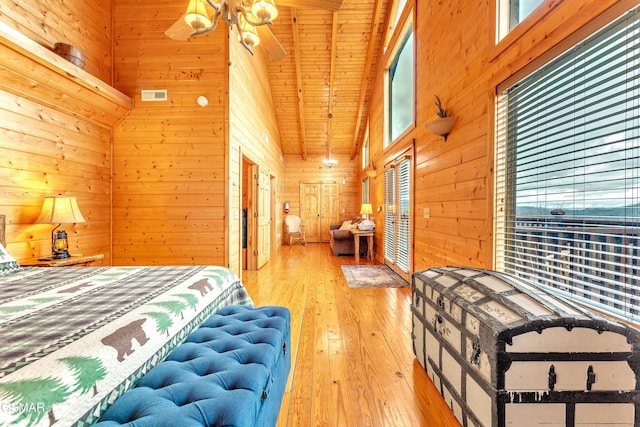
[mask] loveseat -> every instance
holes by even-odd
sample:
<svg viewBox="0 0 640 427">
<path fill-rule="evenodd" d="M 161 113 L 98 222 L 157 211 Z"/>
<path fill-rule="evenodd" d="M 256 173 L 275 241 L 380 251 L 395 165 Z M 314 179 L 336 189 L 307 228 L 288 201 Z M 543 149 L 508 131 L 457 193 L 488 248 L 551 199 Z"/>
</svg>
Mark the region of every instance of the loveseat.
<svg viewBox="0 0 640 427">
<path fill-rule="evenodd" d="M 332 251 L 335 256 L 342 255 L 354 255 L 355 251 L 354 236 L 349 229 L 340 224 L 332 224 L 330 227 L 330 244 Z M 367 250 L 367 237 L 360 237 L 359 247 L 360 255 L 364 255 Z M 342 226 L 345 229 L 341 229 Z"/>
</svg>

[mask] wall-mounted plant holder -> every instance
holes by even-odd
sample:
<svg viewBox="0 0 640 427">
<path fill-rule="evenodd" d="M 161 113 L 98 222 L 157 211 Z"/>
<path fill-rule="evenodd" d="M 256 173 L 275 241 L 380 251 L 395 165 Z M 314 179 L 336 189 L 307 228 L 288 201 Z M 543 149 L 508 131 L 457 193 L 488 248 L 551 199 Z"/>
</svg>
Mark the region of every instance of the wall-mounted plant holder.
<svg viewBox="0 0 640 427">
<path fill-rule="evenodd" d="M 440 98 L 436 95 L 435 95 L 438 119 L 428 122 L 425 125 L 428 130 L 432 133 L 436 135 L 443 136 L 445 142 L 447 139 L 447 137 L 453 127 L 455 120 L 455 116 L 447 116 L 447 112 L 443 107 Z"/>
<path fill-rule="evenodd" d="M 431 133 L 439 136 L 443 136 L 446 142 L 448 135 L 452 129 L 455 122 L 456 118 L 455 116 L 448 116 L 450 117 L 439 118 L 435 120 L 426 123 L 426 127 Z"/>
</svg>

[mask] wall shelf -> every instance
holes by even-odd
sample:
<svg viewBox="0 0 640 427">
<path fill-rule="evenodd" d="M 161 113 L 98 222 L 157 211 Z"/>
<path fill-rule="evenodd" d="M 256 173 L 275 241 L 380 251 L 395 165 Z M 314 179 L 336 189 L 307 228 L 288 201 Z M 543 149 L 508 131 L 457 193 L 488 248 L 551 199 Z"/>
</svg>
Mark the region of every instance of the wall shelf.
<svg viewBox="0 0 640 427">
<path fill-rule="evenodd" d="M 37 103 L 73 116 L 78 116 L 110 129 L 133 108 L 132 99 L 101 80 L 69 62 L 47 48 L 35 42 L 23 34 L 0 21 L 0 89 Z"/>
</svg>

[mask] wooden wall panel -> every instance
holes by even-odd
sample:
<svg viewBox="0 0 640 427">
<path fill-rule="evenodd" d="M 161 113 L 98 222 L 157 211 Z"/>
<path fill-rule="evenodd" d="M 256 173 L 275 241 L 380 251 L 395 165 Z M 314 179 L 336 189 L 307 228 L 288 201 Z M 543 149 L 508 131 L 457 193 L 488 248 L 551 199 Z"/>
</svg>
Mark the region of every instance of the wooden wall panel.
<svg viewBox="0 0 640 427">
<path fill-rule="evenodd" d="M 493 244 L 492 182 L 493 118 L 495 86 L 531 62 L 543 56 L 573 33 L 589 27 L 594 19 L 612 7 L 617 9 L 613 16 L 631 8 L 637 1 L 590 0 L 576 4 L 570 1 L 547 2 L 497 46 L 493 40 L 495 5 L 491 2 L 415 2 L 416 51 L 417 55 L 416 126 L 398 142 L 398 146 L 407 146 L 415 139 L 414 268 L 416 272 L 433 266 L 454 265 L 467 265 L 491 268 Z M 384 111 L 383 67 L 379 67 L 372 97 L 370 115 L 370 134 L 371 158 L 378 168 L 378 176 L 372 180 L 371 197 L 374 208 L 383 204 L 383 181 L 381 167 L 399 150 L 394 147 L 384 150 L 382 146 Z M 446 142 L 441 138 L 426 132 L 425 123 L 436 118 L 434 95 L 438 95 L 449 113 L 457 117 L 456 123 Z M 381 245 L 383 225 L 377 222 L 376 244 Z M 424 208 L 429 209 L 429 218 L 424 217 Z"/>
<path fill-rule="evenodd" d="M 280 141 L 267 71 L 266 60 L 258 47 L 253 57 L 236 39 L 232 32 L 230 42 L 230 53 L 231 65 L 229 69 L 230 81 L 229 116 L 230 172 L 228 187 L 229 198 L 228 215 L 230 219 L 228 231 L 229 261 L 232 268 L 238 272 L 242 270 L 241 231 L 241 217 L 244 206 L 242 192 L 248 192 L 242 186 L 244 173 L 242 157 L 250 163 L 257 165 L 271 176 L 271 185 L 275 186 L 275 216 L 270 220 L 276 224 L 272 228 L 277 234 L 270 240 L 279 246 L 282 238 L 283 203 L 280 197 L 281 192 L 279 183 L 284 180 L 284 167 Z M 272 252 L 278 247 L 271 247 Z"/>
<path fill-rule="evenodd" d="M 67 116 L 0 90 L 0 118 L 0 196 L 0 209 L 7 217 L 7 250 L 18 260 L 51 255 L 51 231 L 54 226 L 35 224 L 44 197 L 60 194 L 75 197 L 86 222 L 77 224 L 64 224 L 62 228 L 69 234 L 70 252 L 77 254 L 105 253 L 105 264 L 110 260 L 110 152 L 111 136 L 110 132 L 89 123 L 76 121 L 79 126 L 76 130 L 62 128 L 50 129 L 49 121 L 61 123 L 71 119 Z M 31 113 L 35 109 L 41 113 L 35 116 Z"/>
<path fill-rule="evenodd" d="M 61 42 L 73 45 L 83 51 L 85 62 L 85 70 L 108 84 L 112 84 L 112 50 L 111 1 L 89 0 L 23 0 L 19 1 L 4 1 L 0 6 L 0 21 L 17 30 L 46 48 L 53 49 L 55 42 Z"/>
<path fill-rule="evenodd" d="M 19 260 L 51 255 L 51 225 L 33 224 L 39 213 L 43 198 L 59 194 L 76 197 L 86 222 L 78 224 L 62 224 L 70 238 L 70 253 L 75 254 L 105 254 L 104 264 L 109 264 L 111 257 L 111 155 L 112 125 L 131 109 L 131 99 L 106 84 L 101 80 L 64 60 L 25 35 L 8 26 L 8 16 L 4 16 L 0 26 L 0 72 L 2 76 L 0 87 L 0 212 L 7 215 L 7 250 Z M 106 19 L 110 23 L 110 13 L 94 19 L 94 26 Z M 41 22 L 40 28 L 55 34 L 56 29 L 47 27 L 48 22 Z M 66 5 L 73 9 L 77 5 L 71 2 Z"/>
<path fill-rule="evenodd" d="M 226 102 L 228 94 L 226 47 L 226 35 L 221 30 L 184 42 L 168 39 L 163 32 L 182 14 L 186 3 L 176 2 L 172 4 L 146 0 L 135 2 L 116 0 L 114 10 L 114 28 L 117 41 L 114 51 L 116 79 L 115 86 L 135 99 L 135 109 L 114 128 L 113 167 L 113 265 L 181 265 L 204 264 L 226 265 L 225 243 L 226 205 Z M 167 89 L 168 101 L 141 102 L 140 92 L 144 89 Z M 196 101 L 200 95 L 208 97 L 209 104 L 203 108 Z"/>
</svg>

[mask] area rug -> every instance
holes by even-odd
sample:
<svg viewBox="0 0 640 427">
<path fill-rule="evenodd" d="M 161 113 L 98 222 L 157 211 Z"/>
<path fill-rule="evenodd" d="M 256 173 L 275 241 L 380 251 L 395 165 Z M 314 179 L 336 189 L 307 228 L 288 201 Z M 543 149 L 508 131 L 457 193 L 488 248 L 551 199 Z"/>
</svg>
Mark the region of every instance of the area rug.
<svg viewBox="0 0 640 427">
<path fill-rule="evenodd" d="M 386 265 L 365 265 L 361 266 L 355 265 L 342 265 L 341 267 L 344 275 L 350 288 L 372 288 L 401 287 L 408 286 L 408 283 Z"/>
</svg>

